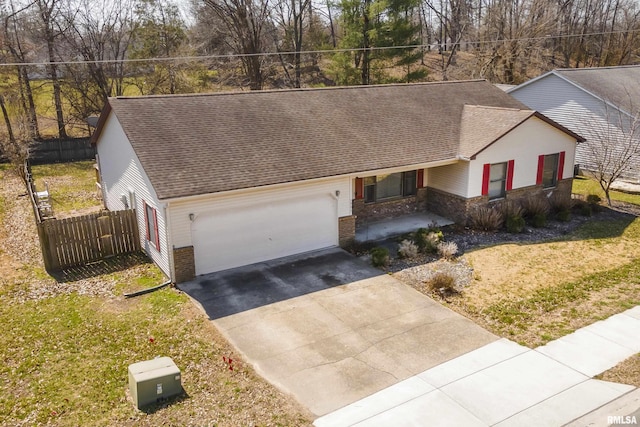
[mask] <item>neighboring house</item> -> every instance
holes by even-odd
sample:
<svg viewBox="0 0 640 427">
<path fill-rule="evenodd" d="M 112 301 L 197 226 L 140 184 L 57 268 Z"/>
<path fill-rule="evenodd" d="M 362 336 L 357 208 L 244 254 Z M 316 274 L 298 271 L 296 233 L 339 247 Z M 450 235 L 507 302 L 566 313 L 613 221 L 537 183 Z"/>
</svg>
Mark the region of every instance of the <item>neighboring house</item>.
<svg viewBox="0 0 640 427">
<path fill-rule="evenodd" d="M 569 69 L 559 69 L 549 72 L 509 90 L 508 93 L 528 106 L 586 138 L 586 143 L 578 146 L 576 154 L 576 164 L 581 170 L 597 170 L 598 163 L 594 161 L 594 152 L 604 160 L 609 153 L 608 148 L 612 148 L 612 159 L 618 157 L 638 131 L 638 114 L 640 110 L 640 66 L 612 67 Z M 638 182 L 640 178 L 640 156 L 638 152 L 632 158 L 623 174 L 623 178 Z"/>
<path fill-rule="evenodd" d="M 105 205 L 110 210 L 137 208 L 142 242 L 147 254 L 177 283 L 202 274 L 312 250 L 351 243 L 359 225 L 426 209 L 465 224 L 473 207 L 512 198 L 556 192 L 562 197 L 570 197 L 575 146 L 580 137 L 523 105 L 485 80 L 438 83 L 138 97 L 109 98 L 94 134 Z"/>
</svg>

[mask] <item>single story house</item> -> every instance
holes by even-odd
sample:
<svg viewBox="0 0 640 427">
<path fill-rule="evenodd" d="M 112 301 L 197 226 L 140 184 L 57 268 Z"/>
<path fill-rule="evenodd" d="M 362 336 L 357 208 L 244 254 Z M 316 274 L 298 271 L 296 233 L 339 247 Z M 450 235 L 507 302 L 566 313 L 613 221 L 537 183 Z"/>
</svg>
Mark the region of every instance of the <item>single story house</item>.
<svg viewBox="0 0 640 427">
<path fill-rule="evenodd" d="M 143 249 L 175 283 L 198 275 L 322 248 L 350 244 L 359 225 L 412 212 L 430 211 L 464 223 L 473 207 L 531 194 L 555 192 L 570 198 L 575 145 L 582 138 L 524 105 L 485 80 L 472 81 L 184 95 L 109 98 L 92 139 L 95 143 L 104 203 L 109 210 L 136 208 Z"/>
<path fill-rule="evenodd" d="M 576 158 L 576 166 L 581 170 L 612 172 L 612 165 L 620 164 L 619 160 L 630 155 L 630 160 L 622 171 L 622 178 L 635 182 L 640 182 L 640 105 L 640 65 L 626 66 L 571 69 L 556 69 L 508 90 L 508 93 L 528 106 L 584 137 L 587 141 L 577 147 Z"/>
</svg>

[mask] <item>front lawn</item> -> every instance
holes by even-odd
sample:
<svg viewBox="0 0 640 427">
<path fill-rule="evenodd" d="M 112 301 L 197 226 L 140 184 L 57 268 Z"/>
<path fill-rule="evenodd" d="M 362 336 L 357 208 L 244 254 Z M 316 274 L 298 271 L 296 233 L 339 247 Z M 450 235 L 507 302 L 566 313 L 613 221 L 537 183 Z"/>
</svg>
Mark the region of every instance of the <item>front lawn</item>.
<svg viewBox="0 0 640 427">
<path fill-rule="evenodd" d="M 602 206 L 599 212 L 568 233 L 556 232 L 554 237 L 528 241 L 526 234 L 518 241 L 507 243 L 487 243 L 468 249 L 464 255 L 465 260 L 473 269 L 473 279 L 460 295 L 446 298 L 433 295 L 448 306 L 497 334 L 533 348 L 570 333 L 577 329 L 640 304 L 640 220 L 637 215 L 640 196 L 615 192 L 613 204 L 626 212 L 621 212 Z M 597 183 L 576 179 L 574 191 L 581 194 L 593 194 Z M 430 292 L 405 273 L 396 275 L 422 291 Z M 491 234 L 487 233 L 486 242 L 492 242 Z"/>
<path fill-rule="evenodd" d="M 246 364 L 200 310 L 182 293 L 171 287 L 127 300 L 122 294 L 162 283 L 166 279 L 153 264 L 142 262 L 114 272 L 109 272 L 68 282 L 57 282 L 44 271 L 36 237 L 32 210 L 25 195 L 22 183 L 3 166 L 0 170 L 0 290 L 0 323 L 4 331 L 0 338 L 0 425 L 105 426 L 133 425 L 306 426 L 311 424 L 312 418 L 301 406 L 257 375 L 251 366 Z M 170 356 L 181 370 L 185 394 L 163 405 L 139 412 L 127 396 L 127 365 L 157 356 Z M 67 200 L 81 200 L 88 187 L 70 185 L 80 176 L 87 176 L 88 164 L 39 167 L 39 178 L 57 182 L 50 189 L 54 195 L 61 182 L 68 182 Z M 232 371 L 223 358 L 234 360 Z M 124 266 L 124 260 L 113 260 Z"/>
</svg>

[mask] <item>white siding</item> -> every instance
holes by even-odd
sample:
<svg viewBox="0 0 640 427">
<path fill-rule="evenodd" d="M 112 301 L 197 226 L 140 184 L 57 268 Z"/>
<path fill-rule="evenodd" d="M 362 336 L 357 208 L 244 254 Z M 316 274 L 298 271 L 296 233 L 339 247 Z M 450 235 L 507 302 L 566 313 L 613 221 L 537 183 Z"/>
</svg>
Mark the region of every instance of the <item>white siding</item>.
<svg viewBox="0 0 640 427">
<path fill-rule="evenodd" d="M 143 169 L 137 157 L 115 115 L 111 113 L 107 119 L 96 146 L 99 160 L 99 165 L 106 206 L 110 210 L 122 210 L 126 208 L 121 198 L 123 194 L 128 200 L 130 191 L 134 192 L 135 196 L 134 200 L 140 236 L 141 246 L 150 258 L 162 269 L 164 273 L 170 276 L 170 268 L 166 227 L 166 217 L 164 206 L 159 202 Z M 159 251 L 146 240 L 146 226 L 144 218 L 144 202 L 156 209 L 157 215 L 160 246 Z"/>
<path fill-rule="evenodd" d="M 592 164 L 592 155 L 587 144 L 592 143 L 598 144 L 606 133 L 603 129 L 607 128 L 607 119 L 615 126 L 619 126 L 621 122 L 619 112 L 612 107 L 606 108 L 603 101 L 555 75 L 551 74 L 545 77 L 515 89 L 510 94 L 529 107 L 541 113 L 587 139 L 586 143 L 579 144 L 576 150 L 575 163 L 583 167 L 589 168 Z M 637 180 L 640 176 L 640 157 L 631 164 L 627 176 Z M 611 140 L 619 136 L 623 140 L 622 133 L 616 133 L 614 128 L 607 138 Z"/>
<path fill-rule="evenodd" d="M 468 191 L 467 198 L 481 196 L 483 171 L 483 165 L 487 163 L 498 163 L 514 160 L 513 189 L 535 185 L 537 175 L 538 155 L 559 153 L 565 151 L 565 160 L 563 172 L 563 178 L 572 177 L 576 143 L 573 138 L 560 130 L 535 117 L 531 117 L 478 155 L 470 164 L 469 172 Z"/>
<path fill-rule="evenodd" d="M 268 203 L 272 200 L 286 198 L 303 198 L 320 194 L 335 195 L 337 190 L 341 194 L 337 197 L 336 212 L 337 217 L 351 215 L 351 183 L 349 178 L 339 178 L 308 183 L 303 182 L 225 193 L 200 197 L 182 201 L 171 202 L 168 209 L 170 216 L 172 242 L 175 248 L 193 246 L 190 215 L 202 215 L 216 209 L 231 209 L 253 204 Z"/>
<path fill-rule="evenodd" d="M 443 191 L 463 197 L 467 197 L 469 177 L 469 162 L 465 161 L 459 161 L 458 163 L 428 169 L 425 175 L 426 185 Z"/>
</svg>

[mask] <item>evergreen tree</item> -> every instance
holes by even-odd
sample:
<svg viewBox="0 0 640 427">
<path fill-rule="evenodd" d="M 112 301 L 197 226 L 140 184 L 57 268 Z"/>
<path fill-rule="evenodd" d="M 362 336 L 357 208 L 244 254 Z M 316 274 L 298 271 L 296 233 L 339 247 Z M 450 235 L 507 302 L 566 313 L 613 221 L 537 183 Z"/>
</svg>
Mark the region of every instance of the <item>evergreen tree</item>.
<svg viewBox="0 0 640 427">
<path fill-rule="evenodd" d="M 358 49 L 351 51 L 339 53 L 334 56 L 333 70 L 336 75 L 338 84 L 360 84 L 364 85 L 397 81 L 414 81 L 426 77 L 426 69 L 410 69 L 420 58 L 420 50 L 414 47 L 398 48 L 396 46 L 414 46 L 419 44 L 418 34 L 420 29 L 414 20 L 414 12 L 419 8 L 419 0 L 341 0 L 338 5 L 342 35 L 339 47 L 343 49 Z M 405 71 L 403 78 L 392 78 L 386 70 L 394 67 L 402 67 Z"/>
</svg>

